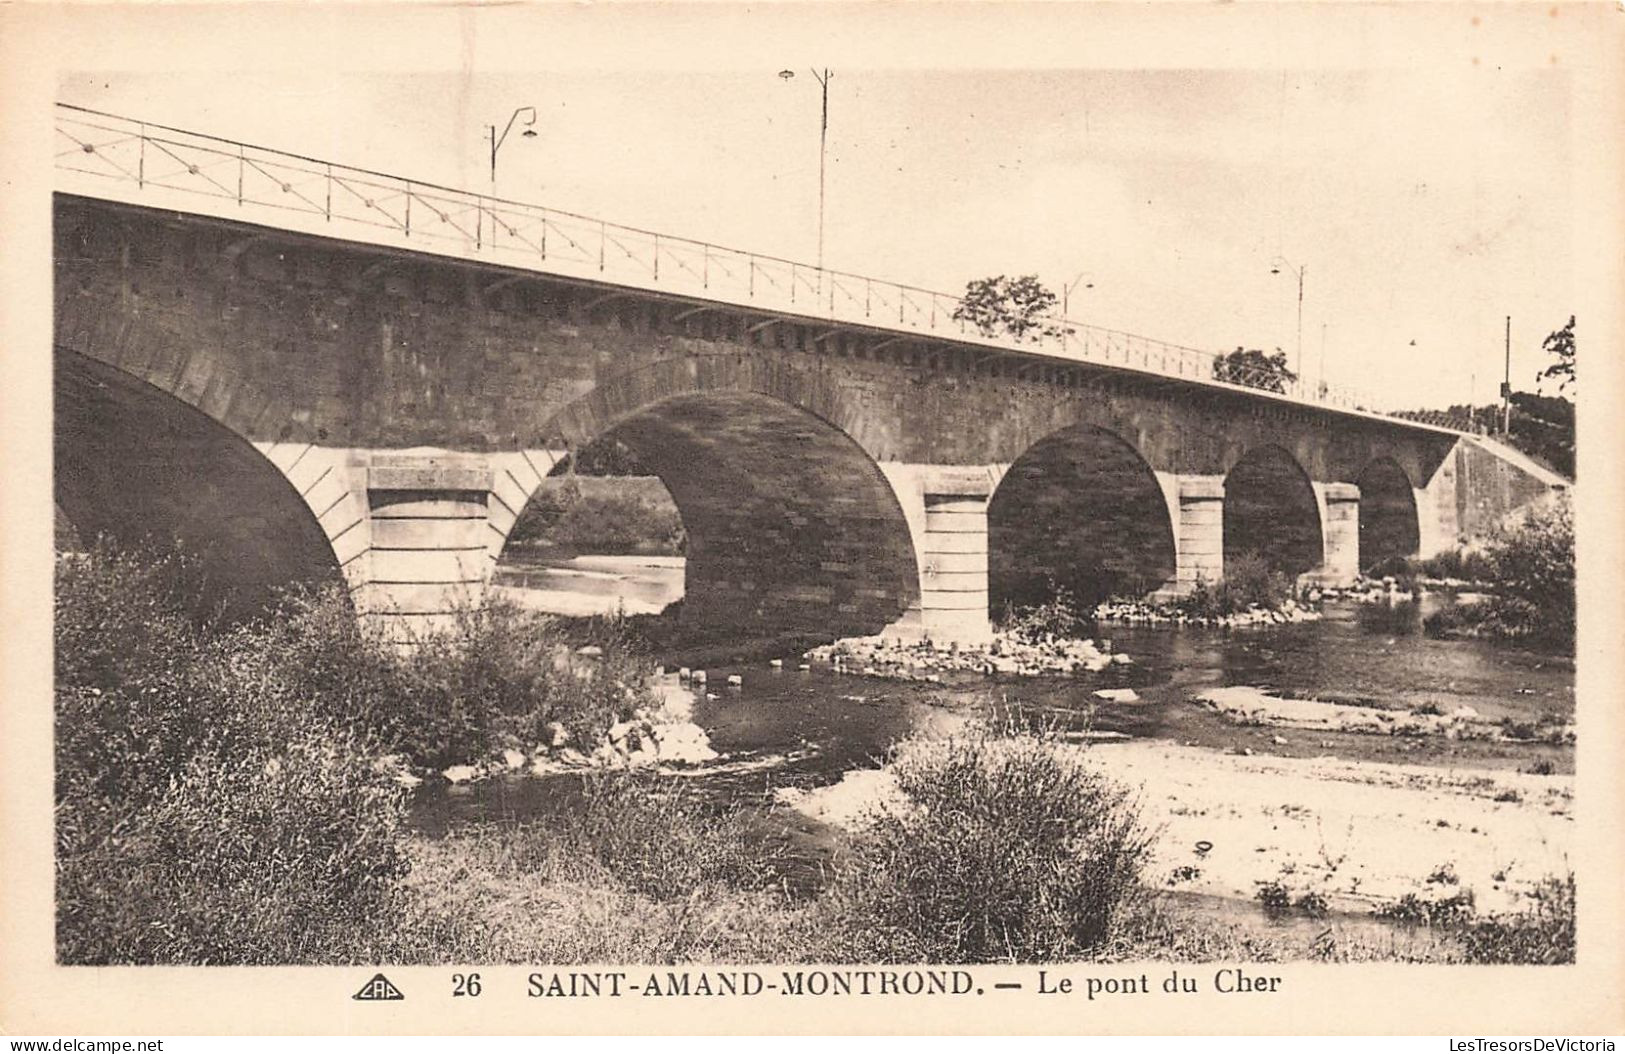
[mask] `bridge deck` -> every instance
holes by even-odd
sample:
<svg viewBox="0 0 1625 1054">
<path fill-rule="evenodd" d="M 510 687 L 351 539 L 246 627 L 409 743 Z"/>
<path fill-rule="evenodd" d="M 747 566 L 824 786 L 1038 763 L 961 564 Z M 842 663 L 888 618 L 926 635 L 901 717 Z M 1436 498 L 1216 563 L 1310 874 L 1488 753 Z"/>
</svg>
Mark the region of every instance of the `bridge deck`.
<svg viewBox="0 0 1625 1054">
<path fill-rule="evenodd" d="M 1213 379 L 1214 353 L 1054 317 L 1043 320 L 1040 335 L 1023 340 L 983 333 L 953 316 L 962 300 L 950 294 L 626 226 L 573 213 L 367 170 L 58 103 L 55 189 L 65 193 L 264 225 L 283 230 L 485 262 L 780 315 L 892 332 L 903 338 L 949 341 L 1070 363 L 1148 374 L 1264 399 L 1359 416 L 1417 429 L 1452 432 L 1456 429 L 1378 413 L 1369 394 L 1294 380 L 1278 392 Z"/>
</svg>

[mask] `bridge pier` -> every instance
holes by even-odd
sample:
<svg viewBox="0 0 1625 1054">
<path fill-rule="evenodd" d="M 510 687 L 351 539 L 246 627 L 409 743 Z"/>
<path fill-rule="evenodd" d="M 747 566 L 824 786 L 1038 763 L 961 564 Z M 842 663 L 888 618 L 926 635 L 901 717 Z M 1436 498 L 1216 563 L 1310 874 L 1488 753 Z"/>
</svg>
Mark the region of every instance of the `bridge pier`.
<svg viewBox="0 0 1625 1054">
<path fill-rule="evenodd" d="M 1312 483 L 1321 519 L 1323 547 L 1323 558 L 1320 566 L 1310 573 L 1310 579 L 1322 585 L 1342 588 L 1353 584 L 1360 574 L 1359 536 L 1359 512 L 1361 492 L 1356 484 L 1341 482 L 1322 483 L 1317 481 Z"/>
<path fill-rule="evenodd" d="M 494 564 L 488 553 L 493 509 L 503 507 L 492 498 L 493 476 L 489 457 L 438 452 L 371 453 L 365 469 L 368 536 L 361 583 L 351 589 L 357 613 L 391 641 L 404 644 L 422 636 L 455 629 L 461 613 L 481 606 Z"/>
<path fill-rule="evenodd" d="M 1159 592 L 1163 594 L 1183 595 L 1192 591 L 1200 584 L 1217 582 L 1223 575 L 1223 531 L 1224 477 L 1204 475 L 1158 475 L 1166 489 L 1172 489 L 1176 497 L 1175 534 L 1176 569 L 1174 581 Z"/>
<path fill-rule="evenodd" d="M 888 636 L 967 644 L 982 643 L 992 638 L 989 614 L 987 505 L 1001 471 L 996 467 L 923 465 L 881 463 L 882 472 L 890 482 L 904 512 L 916 555 L 920 597 L 904 616 L 885 630 Z"/>
</svg>

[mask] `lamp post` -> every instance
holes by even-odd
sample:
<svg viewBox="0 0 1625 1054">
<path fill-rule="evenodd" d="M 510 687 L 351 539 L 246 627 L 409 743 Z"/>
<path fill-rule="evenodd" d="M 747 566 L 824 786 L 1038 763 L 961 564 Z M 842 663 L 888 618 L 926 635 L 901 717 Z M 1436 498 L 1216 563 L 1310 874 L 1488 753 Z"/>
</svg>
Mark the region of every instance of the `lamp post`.
<svg viewBox="0 0 1625 1054">
<path fill-rule="evenodd" d="M 496 168 L 498 151 L 512 129 L 516 120 L 523 114 L 527 114 L 526 127 L 521 136 L 534 139 L 537 135 L 533 127 L 537 118 L 537 112 L 534 106 L 523 106 L 515 109 L 499 137 L 495 124 L 486 126 L 490 145 L 490 180 L 494 190 L 496 179 Z"/>
<path fill-rule="evenodd" d="M 1085 289 L 1092 289 L 1094 285 L 1093 281 L 1084 282 L 1085 277 L 1089 277 L 1089 272 L 1080 272 L 1072 282 L 1063 287 L 1062 304 L 1062 318 L 1061 333 L 1063 349 L 1067 348 L 1072 331 L 1071 327 L 1066 324 L 1070 318 L 1069 302 L 1071 291 L 1083 282 Z"/>
<path fill-rule="evenodd" d="M 821 109 L 818 223 L 817 266 L 821 273 L 823 269 L 824 245 L 825 180 L 826 163 L 828 115 L 828 84 L 833 75 L 827 67 L 821 71 L 814 69 L 809 71 L 821 87 L 822 104 Z M 779 71 L 779 77 L 787 81 L 795 77 L 795 71 L 788 69 Z"/>
<path fill-rule="evenodd" d="M 1069 299 L 1071 291 L 1079 285 L 1086 277 L 1091 277 L 1088 272 L 1081 272 L 1074 280 L 1063 289 L 1063 318 L 1069 318 Z M 1092 289 L 1095 283 L 1091 280 L 1083 284 L 1085 289 Z"/>
<path fill-rule="evenodd" d="M 1283 257 L 1277 256 L 1272 262 L 1271 274 L 1280 274 L 1283 267 L 1295 275 L 1298 283 L 1297 302 L 1297 346 L 1294 372 L 1302 372 L 1302 315 L 1304 280 L 1307 268 L 1295 266 Z"/>
</svg>

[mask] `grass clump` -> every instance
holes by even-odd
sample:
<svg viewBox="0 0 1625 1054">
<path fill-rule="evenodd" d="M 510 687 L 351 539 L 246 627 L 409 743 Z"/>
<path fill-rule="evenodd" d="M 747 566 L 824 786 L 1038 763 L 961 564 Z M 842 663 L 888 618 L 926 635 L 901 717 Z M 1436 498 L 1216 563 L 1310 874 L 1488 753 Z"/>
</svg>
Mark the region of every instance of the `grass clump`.
<svg viewBox="0 0 1625 1054">
<path fill-rule="evenodd" d="M 1084 958 L 1106 941 L 1122 906 L 1136 894 L 1149 840 L 1126 793 L 1091 773 L 1048 737 L 1025 732 L 999 735 L 984 727 L 938 740 L 913 742 L 891 761 L 906 806 L 881 812 L 840 864 L 826 897 L 841 937 L 840 958 L 852 961 L 917 962 L 1037 962 Z"/>
</svg>

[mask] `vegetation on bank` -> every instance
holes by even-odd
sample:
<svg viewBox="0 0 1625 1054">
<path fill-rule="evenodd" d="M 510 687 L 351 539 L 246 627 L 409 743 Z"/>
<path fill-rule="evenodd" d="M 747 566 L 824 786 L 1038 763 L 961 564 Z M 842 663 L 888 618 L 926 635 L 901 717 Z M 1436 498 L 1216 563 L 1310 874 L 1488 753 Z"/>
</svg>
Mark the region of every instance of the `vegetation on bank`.
<svg viewBox="0 0 1625 1054">
<path fill-rule="evenodd" d="M 609 555 L 683 555 L 686 550 L 686 534 L 678 509 L 656 477 L 580 477 L 569 475 L 545 479 L 521 514 L 509 536 L 509 543 L 524 546 L 543 546 L 567 551 Z"/>
<path fill-rule="evenodd" d="M 1576 616 L 1574 520 L 1571 503 L 1565 498 L 1531 511 L 1514 525 L 1497 531 L 1486 543 L 1478 570 L 1491 591 L 1482 602 L 1444 608 L 1425 619 L 1426 630 L 1437 635 L 1483 636 L 1572 652 L 1575 644 Z"/>
<path fill-rule="evenodd" d="M 191 610 L 187 561 L 173 555 L 139 556 L 102 546 L 59 562 L 57 605 L 57 955 L 65 963 L 633 962 L 1274 958 L 1312 953 L 1244 935 L 1148 891 L 1140 880 L 1150 839 L 1134 803 L 1040 733 L 984 730 L 901 747 L 892 760 L 905 802 L 850 838 L 817 890 L 793 892 L 783 844 L 763 835 L 762 810 L 706 800 L 686 781 L 607 771 L 584 777 L 546 819 L 521 827 L 477 827 L 437 840 L 412 833 L 388 756 L 402 753 L 425 765 L 469 758 L 556 719 L 592 737 L 633 705 L 641 662 L 621 640 L 609 639 L 590 679 L 556 657 L 573 643 L 546 621 L 500 612 L 469 619 L 460 646 L 432 642 L 407 656 L 368 638 L 333 593 L 294 596 L 276 619 L 229 627 Z M 1509 920 L 1505 937 L 1448 945 L 1547 960 L 1572 956 L 1572 901 L 1556 897 L 1534 922 Z"/>
<path fill-rule="evenodd" d="M 1092 622 L 1126 617 L 1218 623 L 1255 611 L 1277 612 L 1297 602 L 1292 577 L 1271 568 L 1263 556 L 1248 552 L 1234 557 L 1227 563 L 1224 576 L 1214 582 L 1201 581 L 1186 595 L 1153 602 L 1138 596 L 1114 596 L 1093 607 L 1078 604 L 1075 592 L 1052 580 L 1045 601 L 1029 605 L 1007 605 L 998 628 L 1035 643 L 1050 637 L 1061 639 L 1089 636 Z"/>
</svg>

